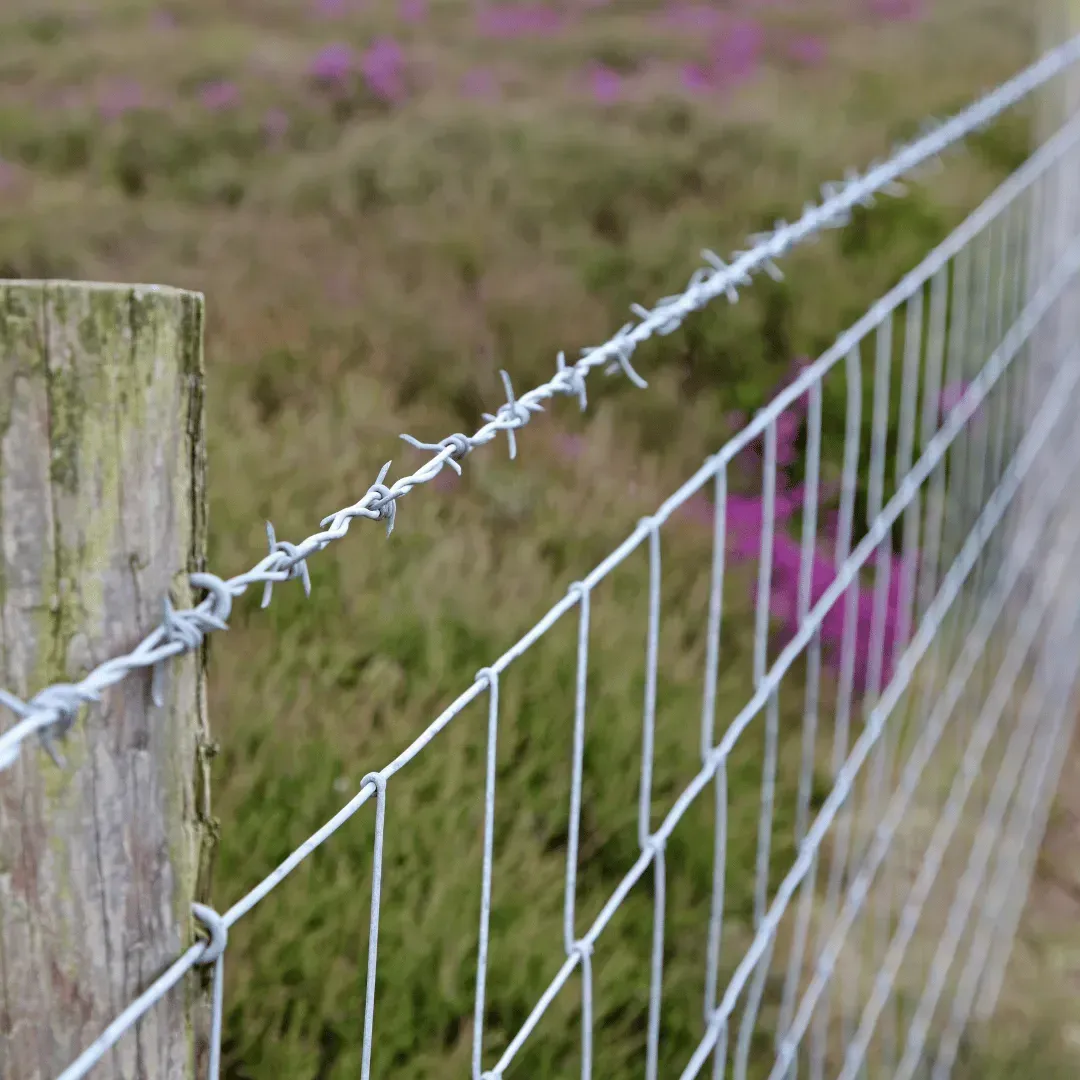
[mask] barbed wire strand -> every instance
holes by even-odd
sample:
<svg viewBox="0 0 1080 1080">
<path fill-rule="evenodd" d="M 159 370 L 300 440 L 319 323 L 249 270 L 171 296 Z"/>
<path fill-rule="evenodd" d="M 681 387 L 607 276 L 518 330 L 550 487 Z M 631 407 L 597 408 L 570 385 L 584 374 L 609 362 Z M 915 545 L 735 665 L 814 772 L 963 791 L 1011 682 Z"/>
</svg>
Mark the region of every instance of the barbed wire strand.
<svg viewBox="0 0 1080 1080">
<path fill-rule="evenodd" d="M 175 610 L 166 596 L 161 623 L 130 653 L 105 661 L 79 682 L 51 684 L 26 702 L 0 689 L 0 702 L 20 719 L 0 737 L 0 772 L 16 762 L 23 744 L 35 734 L 59 768 L 65 764 L 54 743 L 71 729 L 83 704 L 99 701 L 102 693 L 138 669 L 152 668 L 152 701 L 163 705 L 165 664 L 171 658 L 199 647 L 208 632 L 227 629 L 233 601 L 253 585 L 263 584 L 262 608 L 270 605 L 274 585 L 298 579 L 308 596 L 312 587 L 306 559 L 344 537 L 356 517 L 385 522 L 388 537 L 395 527 L 398 499 L 432 480 L 447 466 L 460 474 L 462 458 L 505 433 L 511 459 L 517 452 L 515 432 L 544 410 L 543 403 L 558 395 L 575 396 L 583 410 L 587 404 L 585 377 L 595 368 L 624 375 L 639 388 L 648 385 L 630 363 L 637 346 L 652 337 L 670 335 L 692 313 L 722 295 L 733 304 L 756 271 L 781 279 L 776 259 L 826 230 L 844 227 L 855 208 L 871 206 L 877 194 L 898 195 L 905 193 L 898 181 L 936 158 L 1080 59 L 1080 35 L 1054 50 L 946 122 L 927 121 L 918 140 L 898 148 L 888 160 L 872 164 L 862 176 L 852 171 L 843 182 L 823 184 L 820 204 L 808 203 L 796 223 L 778 221 L 772 231 L 751 235 L 749 249 L 735 252 L 729 264 L 708 249 L 701 254 L 707 265 L 694 271 L 684 292 L 660 299 L 651 310 L 637 303 L 630 308 L 640 321 L 626 323 L 607 343 L 586 349 L 572 365 L 560 351 L 555 375 L 547 382 L 516 398 L 508 373 L 501 372 L 507 399 L 471 437 L 457 432 L 436 443 L 425 443 L 407 434 L 400 437 L 412 446 L 434 454 L 422 467 L 387 486 L 384 482 L 391 464 L 388 460 L 361 499 L 322 520 L 321 529 L 298 544 L 277 540 L 272 524 L 267 523 L 268 554 L 249 571 L 225 580 L 210 572 L 190 575 L 190 585 L 208 595 L 193 609 Z"/>
</svg>

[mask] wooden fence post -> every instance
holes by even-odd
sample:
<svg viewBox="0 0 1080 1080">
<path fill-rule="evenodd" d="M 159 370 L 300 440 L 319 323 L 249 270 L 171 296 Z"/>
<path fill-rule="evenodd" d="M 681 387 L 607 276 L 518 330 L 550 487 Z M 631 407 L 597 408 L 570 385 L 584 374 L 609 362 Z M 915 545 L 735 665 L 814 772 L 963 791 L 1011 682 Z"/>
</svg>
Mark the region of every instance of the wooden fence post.
<svg viewBox="0 0 1080 1080">
<path fill-rule="evenodd" d="M 101 662 L 128 651 L 159 623 L 166 595 L 183 608 L 193 603 L 187 575 L 203 568 L 206 522 L 201 295 L 165 288 L 58 282 L 0 282 L 0 685 L 24 700 L 53 681 L 75 681 Z M 205 887 L 210 835 L 207 776 L 208 744 L 203 649 L 172 660 L 167 667 L 163 708 L 152 704 L 149 671 L 134 672 L 83 713 L 58 747 L 67 762 L 59 769 L 34 738 L 17 763 L 0 775 L 0 1075 L 6 1080 L 53 1080 L 194 938 L 191 904 Z M 194 1075 L 194 1030 L 199 997 L 190 978 L 168 996 L 104 1059 L 102 1077 L 189 1080 Z"/>
</svg>

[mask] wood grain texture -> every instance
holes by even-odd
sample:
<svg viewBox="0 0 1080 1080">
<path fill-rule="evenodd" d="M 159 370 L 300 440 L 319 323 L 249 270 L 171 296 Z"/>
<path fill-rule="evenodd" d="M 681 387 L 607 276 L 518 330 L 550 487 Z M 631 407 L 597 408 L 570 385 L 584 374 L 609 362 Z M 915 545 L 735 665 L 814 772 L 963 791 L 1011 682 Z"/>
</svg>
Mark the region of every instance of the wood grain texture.
<svg viewBox="0 0 1080 1080">
<path fill-rule="evenodd" d="M 58 282 L 0 282 L 0 684 L 25 699 L 51 682 L 76 680 L 102 661 L 129 650 L 159 622 L 164 598 L 190 607 L 189 573 L 203 568 L 206 524 L 201 295 L 169 289 Z M 134 673 L 83 713 L 60 745 L 67 766 L 59 770 L 35 740 L 0 778 L 0 1073 L 4 1080 L 53 1080 L 194 937 L 189 905 L 203 893 L 210 834 L 206 767 L 208 752 L 203 649 L 169 664 L 162 709 L 151 704 L 149 671 Z M 187 980 L 116 1046 L 102 1067 L 101 1076 L 185 1080 L 192 1075 L 195 980 Z"/>
</svg>

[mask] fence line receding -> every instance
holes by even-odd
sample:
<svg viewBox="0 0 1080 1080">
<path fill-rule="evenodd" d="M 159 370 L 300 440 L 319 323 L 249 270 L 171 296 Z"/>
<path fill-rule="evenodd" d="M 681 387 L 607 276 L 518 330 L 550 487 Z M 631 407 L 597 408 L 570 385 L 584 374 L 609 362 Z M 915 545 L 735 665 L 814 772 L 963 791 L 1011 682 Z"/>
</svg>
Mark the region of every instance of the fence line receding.
<svg viewBox="0 0 1080 1080">
<path fill-rule="evenodd" d="M 471 703 L 486 700 L 488 723 L 482 860 L 472 1055 L 473 1080 L 508 1077 L 554 1002 L 573 984 L 580 999 L 580 1075 L 605 1075 L 595 1051 L 594 952 L 630 893 L 645 889 L 652 899 L 648 1005 L 642 1068 L 647 1080 L 660 1073 L 669 843 L 693 806 L 711 805 L 715 861 L 701 966 L 701 1030 L 680 1064 L 682 1078 L 925 1076 L 943 1080 L 957 1063 L 969 1022 L 993 1012 L 1072 726 L 1080 629 L 1080 577 L 1067 571 L 1080 554 L 1080 512 L 1070 505 L 1070 483 L 1080 460 L 1074 417 L 1080 401 L 1080 204 L 1072 192 L 1080 163 L 1080 116 L 1070 116 L 986 201 L 784 389 L 465 691 L 390 764 L 365 776 L 355 797 L 225 914 L 196 906 L 207 937 L 186 950 L 59 1078 L 87 1076 L 139 1019 L 199 965 L 213 965 L 210 1076 L 219 1075 L 227 932 L 365 804 L 374 800 L 375 825 L 361 1076 L 368 1080 L 378 1036 L 378 988 L 394 971 L 377 967 L 385 822 L 395 777 Z M 133 653 L 103 665 L 76 687 L 51 687 L 27 703 L 2 697 L 22 718 L 0 738 L 0 765 L 16 760 L 23 739 L 49 730 L 133 669 L 155 667 L 225 625 L 234 596 L 298 577 L 310 589 L 305 559 L 345 534 L 354 516 L 393 522 L 397 499 L 503 432 L 510 438 L 554 394 L 584 397 L 587 372 L 611 365 L 640 382 L 629 360 L 637 343 L 675 329 L 692 311 L 733 292 L 799 242 L 845 222 L 850 211 L 1066 72 L 1080 55 L 1077 38 L 867 173 L 831 190 L 794 225 L 781 224 L 727 264 L 712 256 L 683 293 L 635 311 L 638 320 L 536 389 L 503 405 L 476 434 L 418 445 L 434 454 L 419 470 L 387 487 L 384 471 L 360 501 L 323 521 L 323 531 L 294 546 L 270 537 L 270 553 L 246 575 L 193 579 L 209 596 L 190 612 L 173 612 Z M 561 965 L 509 1042 L 493 1050 L 486 1042 L 501 683 L 511 666 L 559 623 L 577 619 Z M 617 567 L 637 555 L 645 562 L 648 585 L 636 858 L 588 926 L 579 926 L 578 898 L 594 604 Z M 696 499 L 711 507 L 713 545 L 700 713 L 698 770 L 657 821 L 654 782 L 665 525 Z M 749 940 L 732 944 L 725 914 L 731 811 L 728 762 L 751 733 L 761 740 L 761 781 Z M 731 579 L 748 571 L 753 593 L 752 690 L 736 715 L 720 715 L 717 687 Z M 792 858 L 777 867 L 778 770 L 787 742 L 797 743 Z M 835 492 L 828 487 L 823 450 L 823 396 L 838 387 L 846 403 L 843 460 Z M 752 504 L 734 488 L 733 466 L 760 443 L 760 485 Z M 813 794 L 823 769 L 828 793 Z"/>
</svg>

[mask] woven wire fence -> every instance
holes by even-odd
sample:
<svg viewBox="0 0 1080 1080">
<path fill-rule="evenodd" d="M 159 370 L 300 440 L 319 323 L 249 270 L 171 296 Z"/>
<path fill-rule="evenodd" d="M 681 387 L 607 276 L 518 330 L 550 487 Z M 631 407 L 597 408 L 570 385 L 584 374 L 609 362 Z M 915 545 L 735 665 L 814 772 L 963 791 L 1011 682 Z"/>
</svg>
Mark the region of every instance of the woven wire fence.
<svg viewBox="0 0 1080 1080">
<path fill-rule="evenodd" d="M 646 895 L 652 911 L 643 1073 L 659 1076 L 663 1033 L 665 936 L 673 842 L 689 814 L 705 812 L 712 824 L 711 881 L 701 943 L 700 1027 L 680 1066 L 682 1077 L 949 1076 L 970 1021 L 993 1014 L 1072 726 L 1080 628 L 1080 578 L 1068 572 L 1080 549 L 1080 513 L 1068 496 L 1080 455 L 1073 416 L 1080 401 L 1077 343 L 1080 216 L 1072 190 L 1080 161 L 1080 117 L 1070 117 L 979 208 L 788 386 L 468 688 L 393 763 L 366 776 L 348 804 L 223 916 L 202 905 L 195 912 L 207 931 L 60 1076 L 66 1080 L 88 1075 L 143 1015 L 201 964 L 214 968 L 209 1076 L 219 1076 L 228 930 L 368 802 L 375 818 L 362 1067 L 367 1080 L 378 1041 L 377 988 L 394 970 L 377 966 L 386 828 L 396 776 L 474 701 L 488 710 L 482 858 L 472 1058 L 474 1080 L 508 1077 L 560 998 L 573 995 L 580 1029 L 580 1076 L 606 1073 L 596 1044 L 595 958 L 607 930 L 631 896 Z M 567 620 L 576 620 L 576 665 L 568 730 L 569 792 L 560 966 L 513 1037 L 495 1048 L 484 1037 L 492 996 L 488 988 L 499 798 L 498 742 L 512 667 Z M 596 611 L 620 566 L 638 560 L 645 566 L 644 689 L 636 815 L 637 854 L 598 913 L 579 911 L 579 876 L 587 870 L 583 824 L 597 773 L 586 769 Z M 711 514 L 712 540 L 700 709 L 674 718 L 662 705 L 666 525 L 702 504 Z M 736 799 L 732 763 L 748 744 L 757 770 L 749 929 L 734 928 L 728 916 L 736 872 L 728 855 L 747 817 Z M 698 769 L 678 791 L 656 790 L 657 745 L 666 723 L 695 729 Z M 823 402 L 829 394 L 847 403 L 841 466 L 833 477 L 824 451 Z M 718 705 L 732 663 L 743 666 L 750 685 L 745 704 L 732 715 Z M 751 609 L 752 641 L 730 643 L 727 616 L 737 606 Z M 757 492 L 747 493 L 743 466 L 756 447 Z"/>
</svg>

